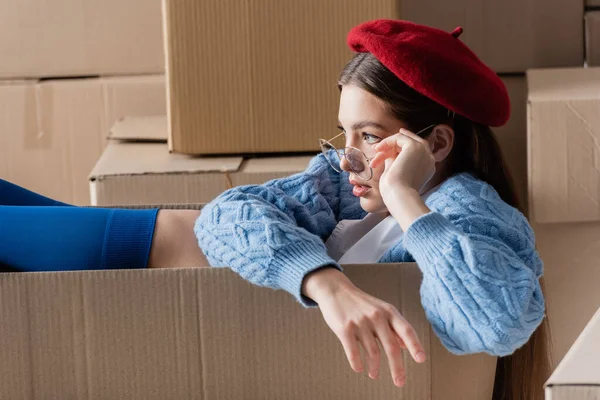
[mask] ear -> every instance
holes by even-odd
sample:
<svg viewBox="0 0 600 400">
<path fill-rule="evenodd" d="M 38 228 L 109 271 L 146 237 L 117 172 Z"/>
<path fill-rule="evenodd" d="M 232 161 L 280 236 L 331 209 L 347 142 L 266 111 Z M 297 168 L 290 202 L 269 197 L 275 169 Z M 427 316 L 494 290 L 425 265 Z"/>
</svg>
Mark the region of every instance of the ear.
<svg viewBox="0 0 600 400">
<path fill-rule="evenodd" d="M 441 124 L 434 127 L 432 134 L 429 135 L 428 140 L 432 148 L 432 151 L 435 159 L 438 163 L 443 161 L 447 158 L 451 151 L 453 147 L 454 139 L 454 131 L 449 125 Z"/>
</svg>

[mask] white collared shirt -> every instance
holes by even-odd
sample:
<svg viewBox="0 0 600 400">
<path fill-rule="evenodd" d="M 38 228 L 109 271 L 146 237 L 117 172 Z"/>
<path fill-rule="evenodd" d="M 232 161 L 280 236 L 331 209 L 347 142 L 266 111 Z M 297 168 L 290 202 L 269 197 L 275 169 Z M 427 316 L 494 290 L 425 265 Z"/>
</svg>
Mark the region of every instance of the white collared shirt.
<svg viewBox="0 0 600 400">
<path fill-rule="evenodd" d="M 390 248 L 401 240 L 404 233 L 399 223 L 395 220 L 393 216 L 386 214 L 374 214 L 370 213 L 360 220 L 343 220 L 338 223 L 330 236 L 325 243 L 327 249 L 328 255 L 340 264 L 353 264 L 376 263 Z M 423 202 L 436 191 L 438 187 L 435 187 L 422 196 Z"/>
</svg>

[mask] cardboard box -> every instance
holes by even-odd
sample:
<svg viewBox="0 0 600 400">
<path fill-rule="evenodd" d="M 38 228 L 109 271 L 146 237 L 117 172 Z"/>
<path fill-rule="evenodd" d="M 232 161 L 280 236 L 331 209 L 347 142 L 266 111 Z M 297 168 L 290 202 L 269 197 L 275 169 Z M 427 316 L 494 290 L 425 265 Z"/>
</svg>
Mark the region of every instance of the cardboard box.
<svg viewBox="0 0 600 400">
<path fill-rule="evenodd" d="M 419 292 L 421 273 L 413 263 L 346 266 L 346 273 L 357 286 L 397 307 L 416 330 L 429 358 L 424 364 L 417 364 L 404 352 L 408 383 L 403 390 L 392 385 L 386 358 L 382 356 L 381 377 L 376 382 L 351 370 L 339 341 L 324 322 L 319 309 L 304 310 L 288 293 L 252 286 L 228 269 L 217 268 L 0 274 L 0 349 L 1 399 L 53 398 L 154 399 L 409 399 L 479 400 L 491 398 L 496 359 L 487 355 L 453 356 L 441 344 L 431 329 L 421 306 Z"/>
<path fill-rule="evenodd" d="M 530 70 L 527 74 L 528 84 L 528 135 L 530 215 L 533 220 L 540 223 L 595 221 L 600 220 L 600 166 L 599 162 L 600 132 L 600 68 Z"/>
<path fill-rule="evenodd" d="M 498 73 L 523 73 L 532 68 L 583 66 L 583 15 L 584 9 L 583 0 L 501 0 L 483 1 L 461 0 L 456 1 L 440 0 L 404 0 L 402 4 L 402 18 L 439 28 L 449 32 L 459 25 L 464 28 L 464 32 L 460 37 L 482 60 Z"/>
<path fill-rule="evenodd" d="M 269 0 L 241 5 L 238 1 L 211 0 L 199 2 L 195 0 L 168 0 L 163 3 L 168 78 L 169 148 L 173 151 L 190 154 L 232 154 L 319 151 L 318 137 L 331 137 L 336 132 L 339 91 L 336 86 L 339 73 L 352 55 L 346 44 L 346 34 L 355 25 L 364 20 L 397 15 L 395 0 L 282 2 L 278 0 Z"/>
<path fill-rule="evenodd" d="M 117 120 L 127 115 L 139 115 L 164 114 L 166 109 L 164 76 L 155 75 L 149 76 L 91 79 L 62 80 L 10 82 L 0 84 L 0 146 L 2 153 L 0 160 L 0 177 L 42 194 L 65 202 L 81 205 L 90 205 L 88 176 L 106 144 L 107 133 Z"/>
<path fill-rule="evenodd" d="M 583 7 L 566 1 L 530 1 L 525 6 L 521 0 L 484 2 L 433 0 L 412 0 L 400 2 L 389 0 L 360 1 L 356 0 L 285 2 L 270 0 L 259 4 L 249 3 L 242 7 L 235 1 L 164 0 L 165 38 L 169 104 L 169 142 L 171 151 L 190 154 L 232 154 L 306 151 L 317 150 L 317 138 L 331 136 L 336 130 L 339 93 L 336 84 L 340 72 L 353 55 L 346 45 L 347 32 L 357 24 L 374 18 L 401 18 L 423 23 L 450 31 L 458 25 L 466 27 L 462 39 L 487 63 L 498 71 L 524 73 L 528 67 L 583 65 Z"/>
<path fill-rule="evenodd" d="M 536 237 L 536 243 L 540 256 L 544 263 L 544 272 L 546 288 L 547 314 L 553 340 L 553 354 L 555 362 L 560 362 L 594 313 L 600 306 L 600 292 L 598 288 L 600 277 L 600 223 L 548 224 L 533 224 Z"/>
<path fill-rule="evenodd" d="M 585 38 L 586 60 L 587 66 L 600 66 L 600 10 L 596 11 L 590 11 L 585 14 Z"/>
<path fill-rule="evenodd" d="M 583 331 L 558 367 L 551 376 L 548 381 L 546 387 L 546 398 L 550 400 L 600 399 L 600 308 Z"/>
<path fill-rule="evenodd" d="M 56 0 L 50 1 L 36 0 L 0 1 L 0 78 L 22 78 L 132 74 L 164 73 L 164 53 L 163 49 L 160 0 Z"/>
<path fill-rule="evenodd" d="M 526 101 L 527 93 L 525 76 L 505 76 L 501 78 L 507 89 L 511 103 L 511 113 L 509 121 L 502 127 L 493 129 L 501 148 L 504 157 L 514 182 L 517 193 L 521 202 L 524 213 L 527 215 L 527 143 L 526 110 Z"/>
<path fill-rule="evenodd" d="M 196 157 L 169 153 L 166 143 L 155 142 L 166 135 L 167 129 L 166 116 L 145 118 L 128 118 L 116 124 L 111 133 L 111 141 L 90 175 L 90 189 L 93 205 L 161 204 L 166 203 L 207 203 L 229 188 L 242 185 L 264 183 L 270 180 L 291 175 L 305 170 L 313 156 L 275 157 L 245 159 L 241 157 Z M 138 142 L 148 137 L 152 142 Z"/>
<path fill-rule="evenodd" d="M 600 0 L 586 0 L 586 4 L 585 4 L 587 8 L 600 8 Z"/>
</svg>

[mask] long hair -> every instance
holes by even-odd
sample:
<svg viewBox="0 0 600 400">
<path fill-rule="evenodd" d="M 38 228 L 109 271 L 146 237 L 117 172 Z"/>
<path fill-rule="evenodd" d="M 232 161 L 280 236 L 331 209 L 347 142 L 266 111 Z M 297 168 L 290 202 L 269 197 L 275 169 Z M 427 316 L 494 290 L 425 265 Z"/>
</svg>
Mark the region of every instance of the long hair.
<svg viewBox="0 0 600 400">
<path fill-rule="evenodd" d="M 433 123 L 447 124 L 454 129 L 454 143 L 448 159 L 448 176 L 463 172 L 470 172 L 479 179 L 488 183 L 496 190 L 504 202 L 522 211 L 520 202 L 499 145 L 490 127 L 476 123 L 460 115 L 450 115 L 447 109 L 434 101 L 410 88 L 369 53 L 358 53 L 346 66 L 342 72 L 338 83 L 340 87 L 351 84 L 363 89 L 384 101 L 395 118 L 404 122 L 409 130 L 415 132 Z M 527 343 L 509 356 L 498 358 L 493 396 L 493 400 L 535 400 L 544 398 L 543 386 L 551 371 L 550 342 L 548 321 L 545 317 Z M 540 281 L 542 292 L 546 292 L 543 277 Z"/>
</svg>

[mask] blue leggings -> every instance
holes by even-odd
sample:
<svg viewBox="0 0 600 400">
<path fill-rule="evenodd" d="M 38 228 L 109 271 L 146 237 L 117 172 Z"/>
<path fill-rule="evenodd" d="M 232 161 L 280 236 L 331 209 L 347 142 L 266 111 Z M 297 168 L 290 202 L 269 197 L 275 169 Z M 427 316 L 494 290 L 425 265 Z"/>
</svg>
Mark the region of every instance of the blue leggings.
<svg viewBox="0 0 600 400">
<path fill-rule="evenodd" d="M 76 207 L 50 199 L 0 179 L 0 265 L 5 270 L 28 271 L 54 271 L 108 269 L 139 268 L 147 267 L 158 209 L 138 210 Z"/>
</svg>

